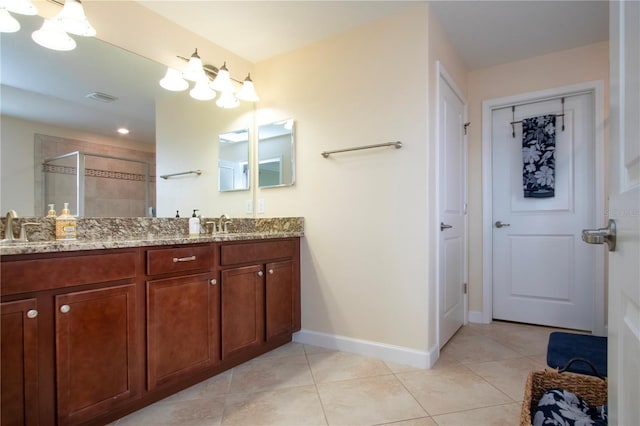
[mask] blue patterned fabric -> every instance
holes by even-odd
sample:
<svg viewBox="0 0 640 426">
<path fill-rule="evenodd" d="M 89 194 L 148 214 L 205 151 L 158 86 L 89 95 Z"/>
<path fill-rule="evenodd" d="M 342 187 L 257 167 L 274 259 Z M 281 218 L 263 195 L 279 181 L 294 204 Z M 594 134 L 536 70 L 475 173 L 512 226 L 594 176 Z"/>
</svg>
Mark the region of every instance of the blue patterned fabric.
<svg viewBox="0 0 640 426">
<path fill-rule="evenodd" d="M 523 172 L 523 186 L 525 198 L 547 198 L 555 196 L 555 131 L 556 115 L 544 115 L 522 120 L 523 130 L 522 142 Z"/>
<path fill-rule="evenodd" d="M 583 399 L 571 392 L 557 388 L 553 388 L 545 392 L 540 399 L 538 406 L 533 418 L 532 426 L 544 426 L 548 425 L 559 426 L 605 426 L 608 422 L 608 418 L 607 405 L 597 407 L 591 406 Z"/>
</svg>

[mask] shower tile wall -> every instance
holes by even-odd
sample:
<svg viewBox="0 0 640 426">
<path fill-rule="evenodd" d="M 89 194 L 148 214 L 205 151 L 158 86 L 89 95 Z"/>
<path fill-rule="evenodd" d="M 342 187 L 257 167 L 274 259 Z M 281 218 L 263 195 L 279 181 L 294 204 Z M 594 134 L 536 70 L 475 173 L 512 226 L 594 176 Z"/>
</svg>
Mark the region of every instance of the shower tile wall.
<svg viewBox="0 0 640 426">
<path fill-rule="evenodd" d="M 155 153 L 44 135 L 35 135 L 35 165 L 41 165 L 45 159 L 77 151 L 89 154 L 107 155 L 141 161 L 150 163 L 149 204 L 144 204 L 145 183 L 143 179 L 145 168 L 141 163 L 96 157 L 87 154 L 85 167 L 87 171 L 85 175 L 85 217 L 118 217 L 147 216 L 149 207 L 155 207 Z M 74 200 L 75 188 L 75 180 L 73 175 L 63 173 L 59 170 L 55 173 L 44 173 L 41 166 L 35 170 L 36 193 L 35 198 L 35 214 L 45 214 L 47 209 L 44 191 L 44 178 L 63 184 L 56 187 L 56 209 L 59 213 L 62 207 L 63 197 L 68 198 L 73 214 L 77 213 L 77 207 Z M 65 160 L 65 165 L 73 161 Z M 71 170 L 63 170 L 67 173 Z"/>
</svg>

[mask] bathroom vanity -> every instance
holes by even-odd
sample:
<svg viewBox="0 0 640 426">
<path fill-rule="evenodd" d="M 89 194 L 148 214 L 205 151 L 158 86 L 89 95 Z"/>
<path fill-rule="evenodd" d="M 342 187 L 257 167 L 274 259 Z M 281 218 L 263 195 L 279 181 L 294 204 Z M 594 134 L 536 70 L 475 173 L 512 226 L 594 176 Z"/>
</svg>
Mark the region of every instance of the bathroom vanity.
<svg viewBox="0 0 640 426">
<path fill-rule="evenodd" d="M 292 333 L 300 329 L 300 232 L 266 234 L 262 233 L 215 236 L 192 239 L 164 239 L 104 242 L 72 245 L 60 245 L 56 251 L 51 244 L 25 244 L 22 249 L 4 250 L 1 260 L 2 425 L 50 425 L 105 424 L 291 341 Z"/>
</svg>

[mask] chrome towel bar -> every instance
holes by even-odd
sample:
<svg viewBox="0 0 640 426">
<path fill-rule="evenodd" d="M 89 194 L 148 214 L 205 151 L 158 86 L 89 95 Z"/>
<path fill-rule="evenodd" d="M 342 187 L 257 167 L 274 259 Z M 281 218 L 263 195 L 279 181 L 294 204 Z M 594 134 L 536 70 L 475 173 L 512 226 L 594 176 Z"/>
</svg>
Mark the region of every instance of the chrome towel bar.
<svg viewBox="0 0 640 426">
<path fill-rule="evenodd" d="M 321 154 L 324 158 L 328 158 L 332 154 L 352 151 L 384 147 L 393 146 L 397 149 L 402 148 L 402 142 L 397 141 L 395 142 L 390 142 L 372 145 L 368 145 L 364 146 L 348 148 L 339 150 L 329 151 L 322 152 Z"/>
<path fill-rule="evenodd" d="M 192 170 L 194 171 L 189 171 L 177 173 L 161 175 L 160 177 L 163 179 L 167 179 L 171 177 L 184 175 L 191 174 L 201 175 L 203 171 L 199 170 Z"/>
</svg>

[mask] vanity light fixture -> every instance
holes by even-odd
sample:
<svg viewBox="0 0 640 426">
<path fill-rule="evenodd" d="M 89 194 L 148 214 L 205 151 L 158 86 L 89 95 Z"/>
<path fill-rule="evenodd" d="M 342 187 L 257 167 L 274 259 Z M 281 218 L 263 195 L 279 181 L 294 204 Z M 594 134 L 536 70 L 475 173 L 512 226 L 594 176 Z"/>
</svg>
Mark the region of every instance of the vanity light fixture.
<svg viewBox="0 0 640 426">
<path fill-rule="evenodd" d="M 10 12 L 25 15 L 37 15 L 37 9 L 35 5 L 29 0 L 0 0 L 0 8 L 5 8 Z"/>
<path fill-rule="evenodd" d="M 122 135 L 126 135 L 130 133 L 129 129 L 122 127 L 121 127 L 117 129 L 117 132 Z"/>
<path fill-rule="evenodd" d="M 20 23 L 12 16 L 4 6 L 0 6 L 0 32 L 5 33 L 13 33 L 19 31 L 20 27 Z"/>
<path fill-rule="evenodd" d="M 195 86 L 188 92 L 196 100 L 210 100 L 216 98 L 216 92 L 221 92 L 215 104 L 222 108 L 234 108 L 240 105 L 239 100 L 254 102 L 259 100 L 252 78 L 248 74 L 243 83 L 231 77 L 225 61 L 220 69 L 210 65 L 204 65 L 196 49 L 189 59 L 181 56 L 176 56 L 188 63 L 186 69 L 182 72 L 174 68 L 168 67 L 165 75 L 160 81 L 160 86 L 167 90 L 174 91 L 184 91 L 190 86 L 187 80 L 195 82 Z M 235 94 L 234 82 L 242 85 L 241 89 Z"/>
<path fill-rule="evenodd" d="M 197 82 L 206 76 L 205 72 L 203 68 L 203 63 L 197 52 L 197 47 L 195 51 L 190 58 L 188 62 L 186 70 L 183 72 L 182 77 L 187 80 Z"/>
<path fill-rule="evenodd" d="M 255 91 L 255 88 L 253 82 L 250 77 L 250 74 L 248 74 L 243 83 L 242 88 L 238 91 L 237 95 L 236 95 L 238 99 L 251 102 L 255 102 L 259 101 L 259 97 Z"/>
<path fill-rule="evenodd" d="M 204 74 L 196 83 L 193 89 L 190 90 L 190 96 L 195 99 L 205 101 L 214 99 L 216 96 L 216 92 L 212 90 L 209 86 L 209 80 Z"/>
<path fill-rule="evenodd" d="M 67 51 L 75 49 L 76 43 L 64 30 L 60 21 L 53 19 L 46 19 L 40 29 L 32 33 L 32 39 L 38 44 L 49 49 L 61 51 Z"/>
<path fill-rule="evenodd" d="M 177 92 L 186 90 L 189 86 L 189 83 L 182 77 L 182 73 L 174 68 L 169 67 L 163 79 L 160 80 L 160 86 L 165 89 L 171 91 L 177 91 Z"/>
<path fill-rule="evenodd" d="M 53 19 L 60 21 L 64 30 L 68 33 L 86 37 L 91 37 L 96 35 L 96 31 L 87 19 L 82 5 L 79 0 L 65 0 L 62 11 Z"/>
</svg>

